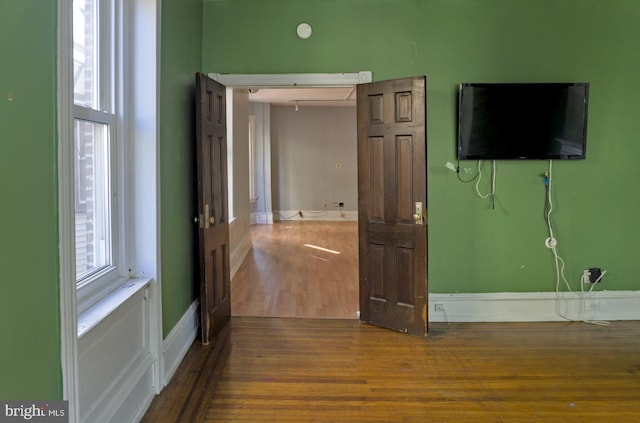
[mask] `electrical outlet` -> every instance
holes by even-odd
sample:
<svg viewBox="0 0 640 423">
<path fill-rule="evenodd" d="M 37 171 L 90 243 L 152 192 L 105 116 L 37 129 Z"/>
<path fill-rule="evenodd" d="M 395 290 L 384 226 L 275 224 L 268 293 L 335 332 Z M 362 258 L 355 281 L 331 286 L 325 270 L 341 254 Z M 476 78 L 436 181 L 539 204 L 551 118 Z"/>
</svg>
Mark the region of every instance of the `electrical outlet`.
<svg viewBox="0 0 640 423">
<path fill-rule="evenodd" d="M 586 300 L 585 303 L 585 310 L 588 311 L 599 311 L 600 309 L 600 301 L 598 300 Z"/>
<path fill-rule="evenodd" d="M 434 311 L 439 312 L 443 312 L 445 311 L 445 307 L 444 304 L 434 304 Z"/>
<path fill-rule="evenodd" d="M 589 282 L 592 283 L 597 283 L 601 282 L 602 278 L 604 275 L 601 269 L 599 268 L 590 268 L 589 270 L 588 268 L 589 276 Z"/>
</svg>

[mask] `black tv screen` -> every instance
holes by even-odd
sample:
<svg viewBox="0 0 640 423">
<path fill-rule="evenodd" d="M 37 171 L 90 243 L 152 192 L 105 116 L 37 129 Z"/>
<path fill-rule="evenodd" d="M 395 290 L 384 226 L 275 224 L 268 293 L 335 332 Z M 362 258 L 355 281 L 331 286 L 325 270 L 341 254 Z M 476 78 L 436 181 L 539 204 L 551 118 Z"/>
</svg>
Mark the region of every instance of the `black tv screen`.
<svg viewBox="0 0 640 423">
<path fill-rule="evenodd" d="M 584 159 L 586 154 L 587 117 L 589 83 L 463 83 L 459 90 L 457 155 L 459 160 L 509 160 Z"/>
</svg>

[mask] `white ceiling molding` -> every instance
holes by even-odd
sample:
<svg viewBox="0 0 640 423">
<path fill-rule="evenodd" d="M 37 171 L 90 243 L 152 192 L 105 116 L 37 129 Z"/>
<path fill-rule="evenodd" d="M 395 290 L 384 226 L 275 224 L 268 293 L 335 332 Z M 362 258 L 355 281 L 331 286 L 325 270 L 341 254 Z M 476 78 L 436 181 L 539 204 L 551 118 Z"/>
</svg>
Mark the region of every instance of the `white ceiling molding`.
<svg viewBox="0 0 640 423">
<path fill-rule="evenodd" d="M 336 87 L 298 87 L 266 88 L 253 88 L 249 93 L 249 101 L 255 103 L 268 103 L 276 105 L 294 105 L 334 107 L 339 106 L 350 106 L 355 107 L 356 103 L 356 91 L 354 86 Z"/>
<path fill-rule="evenodd" d="M 209 73 L 208 76 L 213 79 L 228 87 L 237 88 L 266 88 L 289 87 L 336 87 L 353 86 L 362 83 L 373 82 L 371 71 L 361 71 L 353 73 L 313 73 L 291 74 L 235 74 Z"/>
</svg>

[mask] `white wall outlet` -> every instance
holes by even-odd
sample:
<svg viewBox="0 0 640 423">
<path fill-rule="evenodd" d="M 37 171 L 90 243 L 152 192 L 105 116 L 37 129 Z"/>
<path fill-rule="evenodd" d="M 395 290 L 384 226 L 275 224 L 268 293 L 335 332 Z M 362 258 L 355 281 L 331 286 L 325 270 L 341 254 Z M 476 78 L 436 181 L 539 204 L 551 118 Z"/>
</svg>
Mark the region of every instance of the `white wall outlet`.
<svg viewBox="0 0 640 423">
<path fill-rule="evenodd" d="M 600 301 L 596 300 L 586 300 L 585 303 L 585 310 L 588 311 L 599 311 L 600 309 Z"/>
</svg>

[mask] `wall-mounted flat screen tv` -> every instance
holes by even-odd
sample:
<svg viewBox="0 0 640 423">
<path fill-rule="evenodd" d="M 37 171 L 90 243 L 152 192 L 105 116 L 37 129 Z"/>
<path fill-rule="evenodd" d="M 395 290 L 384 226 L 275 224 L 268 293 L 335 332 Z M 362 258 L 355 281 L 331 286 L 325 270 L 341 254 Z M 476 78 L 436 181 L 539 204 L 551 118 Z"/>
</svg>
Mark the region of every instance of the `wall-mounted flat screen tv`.
<svg viewBox="0 0 640 423">
<path fill-rule="evenodd" d="M 463 83 L 459 88 L 458 118 L 457 156 L 459 160 L 535 160 L 558 159 L 584 159 L 586 154 L 587 118 L 589 83 Z"/>
</svg>

